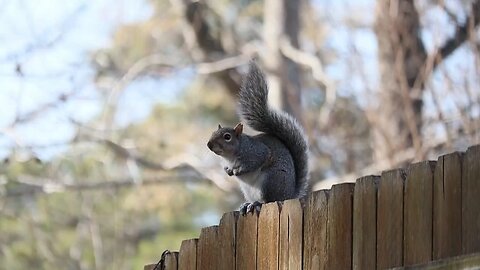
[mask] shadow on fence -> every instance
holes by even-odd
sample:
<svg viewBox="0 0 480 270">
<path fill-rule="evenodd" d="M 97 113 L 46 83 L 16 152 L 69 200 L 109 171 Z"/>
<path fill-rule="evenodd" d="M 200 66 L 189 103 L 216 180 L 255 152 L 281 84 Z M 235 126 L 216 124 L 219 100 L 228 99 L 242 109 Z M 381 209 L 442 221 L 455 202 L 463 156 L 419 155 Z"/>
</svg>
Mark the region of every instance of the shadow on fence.
<svg viewBox="0 0 480 270">
<path fill-rule="evenodd" d="M 439 157 L 437 162 L 426 161 L 413 164 L 404 170 L 400 169 L 383 172 L 381 176 L 365 176 L 353 183 L 337 184 L 330 189 L 313 192 L 307 199 L 303 208 L 299 200 L 291 200 L 280 203 L 270 203 L 263 206 L 260 214 L 241 216 L 234 212 L 224 214 L 219 225 L 203 228 L 199 238 L 183 241 L 179 252 L 165 252 L 157 269 L 357 269 L 381 269 L 419 264 L 456 256 L 480 252 L 480 145 L 470 147 L 465 153 L 457 152 Z M 476 263 L 480 269 L 480 256 L 476 256 Z M 155 265 L 146 265 L 144 269 L 154 269 Z"/>
</svg>

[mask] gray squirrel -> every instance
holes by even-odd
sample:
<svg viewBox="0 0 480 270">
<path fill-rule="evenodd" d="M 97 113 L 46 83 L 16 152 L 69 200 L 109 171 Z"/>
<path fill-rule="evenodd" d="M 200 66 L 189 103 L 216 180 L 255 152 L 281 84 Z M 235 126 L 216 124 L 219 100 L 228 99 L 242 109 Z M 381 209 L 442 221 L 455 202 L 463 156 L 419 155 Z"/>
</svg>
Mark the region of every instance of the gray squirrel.
<svg viewBox="0 0 480 270">
<path fill-rule="evenodd" d="M 227 160 L 230 165 L 223 169 L 230 176 L 237 176 L 243 194 L 247 202 L 240 207 L 240 212 L 244 214 L 255 210 L 260 211 L 262 203 L 305 197 L 308 187 L 308 145 L 303 129 L 297 121 L 287 113 L 274 110 L 268 106 L 268 89 L 264 74 L 252 60 L 248 72 L 243 81 L 239 96 L 239 114 L 250 127 L 262 133 L 255 136 L 250 136 L 243 133 L 243 126 L 240 122 L 233 128 L 219 126 L 213 133 L 207 145 L 211 151 Z"/>
</svg>

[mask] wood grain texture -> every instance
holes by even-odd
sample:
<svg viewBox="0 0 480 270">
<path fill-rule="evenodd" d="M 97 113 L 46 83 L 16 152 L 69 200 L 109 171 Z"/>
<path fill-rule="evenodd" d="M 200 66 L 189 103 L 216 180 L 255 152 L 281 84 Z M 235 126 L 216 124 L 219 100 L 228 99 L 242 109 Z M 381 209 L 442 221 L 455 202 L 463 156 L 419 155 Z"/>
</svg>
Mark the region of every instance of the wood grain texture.
<svg viewBox="0 0 480 270">
<path fill-rule="evenodd" d="M 178 252 L 165 252 L 164 255 L 162 268 L 160 269 L 165 270 L 177 270 L 178 268 Z"/>
<path fill-rule="evenodd" d="M 219 228 L 219 269 L 235 269 L 235 263 L 236 229 L 236 225 L 238 218 L 238 212 L 230 212 L 224 214 L 220 221 Z"/>
<path fill-rule="evenodd" d="M 405 269 L 412 270 L 450 270 L 467 269 L 471 270 L 476 269 L 480 269 L 480 253 L 471 254 L 453 257 L 446 258 L 444 259 L 417 265 L 407 267 L 403 267 L 393 268 L 396 270 L 401 270 Z"/>
<path fill-rule="evenodd" d="M 288 200 L 279 205 L 275 202 L 263 205 L 260 214 L 252 213 L 242 216 L 235 212 L 224 214 L 219 225 L 202 229 L 199 239 L 183 240 L 179 253 L 167 251 L 163 254 L 159 265 L 161 269 L 307 269 L 385 269 L 395 267 L 413 269 L 438 258 L 447 263 L 431 263 L 434 270 L 436 265 L 453 269 L 458 266 L 474 265 L 461 259 L 455 265 L 448 262 L 452 256 L 480 252 L 480 145 L 471 147 L 464 153 L 453 153 L 439 157 L 438 162 L 427 161 L 413 164 L 405 171 L 399 169 L 383 172 L 381 178 L 372 176 L 363 177 L 355 183 L 334 185 L 331 190 L 320 190 L 309 195 L 303 209 L 299 200 Z M 143 269 L 152 270 L 157 264 L 148 264 Z"/>
<path fill-rule="evenodd" d="M 426 161 L 409 165 L 407 173 L 407 177 L 405 183 L 404 206 L 404 265 L 411 265 L 430 261 L 432 257 L 432 232 L 433 210 L 433 173 L 436 162 L 430 161 Z"/>
<path fill-rule="evenodd" d="M 322 190 L 311 193 L 306 204 L 304 211 L 304 262 L 303 266 L 305 270 L 322 270 L 326 269 L 327 254 L 327 220 L 328 206 L 329 190 Z"/>
<path fill-rule="evenodd" d="M 179 253 L 178 264 L 178 269 L 181 270 L 194 270 L 196 269 L 197 259 L 197 249 L 198 239 L 188 239 L 190 240 L 186 240 L 182 241 Z"/>
<path fill-rule="evenodd" d="M 258 233 L 257 266 L 257 270 L 274 270 L 278 269 L 279 261 L 279 251 L 278 253 L 279 245 L 279 207 L 277 203 L 273 202 L 274 203 L 263 204 L 258 220 Z"/>
<path fill-rule="evenodd" d="M 280 217 L 280 233 L 279 256 L 279 269 L 302 270 L 302 252 L 303 230 L 303 210 L 299 200 L 289 200 L 284 202 L 281 208 Z"/>
<path fill-rule="evenodd" d="M 327 238 L 328 248 L 327 261 L 327 265 L 326 269 L 332 270 L 339 269 L 351 269 L 352 265 L 352 223 L 353 193 L 355 184 L 351 183 L 334 185 L 331 190 L 328 205 Z"/>
<path fill-rule="evenodd" d="M 463 159 L 462 174 L 462 240 L 463 238 L 462 249 L 463 254 L 476 252 L 480 252 L 480 145 L 469 147 Z"/>
<path fill-rule="evenodd" d="M 255 213 L 250 213 L 245 216 L 240 215 L 237 222 L 237 230 L 236 253 L 236 270 L 245 270 L 256 269 L 257 261 L 257 231 L 258 215 Z"/>
<path fill-rule="evenodd" d="M 462 204 L 461 197 L 462 157 L 461 153 L 454 153 L 439 157 L 434 173 L 433 206 L 433 260 L 449 257 L 456 256 L 461 254 L 462 226 Z"/>
<path fill-rule="evenodd" d="M 218 238 L 218 226 L 209 226 L 211 227 L 202 228 L 199 239 L 197 247 L 197 269 L 202 270 L 221 270 L 218 266 L 219 251 Z"/>
<path fill-rule="evenodd" d="M 356 181 L 354 192 L 353 215 L 353 256 L 352 261 L 353 265 L 353 269 L 375 269 L 376 265 L 376 226 L 377 204 L 377 183 L 381 177 L 377 176 L 367 176 L 361 178 Z"/>
<path fill-rule="evenodd" d="M 402 169 L 387 171 L 382 173 L 380 181 L 378 182 L 377 203 L 377 269 L 384 269 L 403 265 L 403 229 L 404 183 L 406 175 Z"/>
</svg>

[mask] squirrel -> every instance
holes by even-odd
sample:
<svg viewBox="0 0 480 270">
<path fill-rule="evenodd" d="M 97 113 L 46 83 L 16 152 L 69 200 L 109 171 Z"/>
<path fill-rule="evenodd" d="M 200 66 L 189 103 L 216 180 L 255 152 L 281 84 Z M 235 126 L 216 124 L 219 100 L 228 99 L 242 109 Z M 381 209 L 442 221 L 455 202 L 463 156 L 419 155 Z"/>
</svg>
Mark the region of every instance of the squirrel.
<svg viewBox="0 0 480 270">
<path fill-rule="evenodd" d="M 216 154 L 221 156 L 229 162 L 229 166 L 224 167 L 225 172 L 230 176 L 234 176 L 238 178 L 241 190 L 247 202 L 240 207 L 240 211 L 243 215 L 254 210 L 260 211 L 262 203 L 300 198 L 306 195 L 308 187 L 308 143 L 302 127 L 294 118 L 285 112 L 272 109 L 268 105 L 268 87 L 264 75 L 255 62 L 250 61 L 249 70 L 243 80 L 239 95 L 238 113 L 250 127 L 262 133 L 255 136 L 250 136 L 243 133 L 243 126 L 241 122 L 233 128 L 223 127 L 219 124 L 217 130 L 213 132 L 207 144 L 208 148 Z"/>
</svg>

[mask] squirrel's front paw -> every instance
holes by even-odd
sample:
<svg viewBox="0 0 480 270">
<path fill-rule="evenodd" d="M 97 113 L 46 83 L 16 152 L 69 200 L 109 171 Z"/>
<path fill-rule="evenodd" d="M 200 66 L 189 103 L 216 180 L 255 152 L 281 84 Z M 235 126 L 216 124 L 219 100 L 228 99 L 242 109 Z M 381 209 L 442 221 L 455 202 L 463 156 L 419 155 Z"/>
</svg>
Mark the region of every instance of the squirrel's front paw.
<svg viewBox="0 0 480 270">
<path fill-rule="evenodd" d="M 234 174 L 234 170 L 226 166 L 225 165 L 224 169 L 226 173 L 230 176 L 233 176 Z"/>
<path fill-rule="evenodd" d="M 237 176 L 241 175 L 242 171 L 242 168 L 239 166 L 235 167 L 232 169 L 232 171 L 233 175 Z"/>
<path fill-rule="evenodd" d="M 256 201 L 252 203 L 247 202 L 242 204 L 240 207 L 239 211 L 241 215 L 247 215 L 245 214 L 252 212 L 252 214 L 255 209 L 258 214 L 260 212 L 262 205 L 262 203 Z"/>
</svg>

